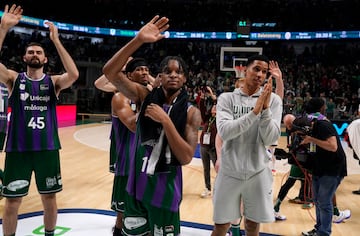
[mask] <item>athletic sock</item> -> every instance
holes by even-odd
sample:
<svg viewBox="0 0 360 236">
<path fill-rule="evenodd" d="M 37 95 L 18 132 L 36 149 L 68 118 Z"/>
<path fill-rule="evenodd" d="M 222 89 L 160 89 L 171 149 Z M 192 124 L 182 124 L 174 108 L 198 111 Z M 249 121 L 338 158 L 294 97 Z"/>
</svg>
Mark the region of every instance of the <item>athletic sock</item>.
<svg viewBox="0 0 360 236">
<path fill-rule="evenodd" d="M 283 202 L 279 199 L 277 199 L 274 205 L 274 209 L 277 213 L 279 211 L 281 202 Z"/>
<path fill-rule="evenodd" d="M 52 231 L 46 230 L 45 231 L 45 236 L 54 236 L 54 234 L 55 230 L 50 230 Z"/>
<path fill-rule="evenodd" d="M 113 236 L 122 236 L 122 230 L 118 228 L 115 226 L 113 232 Z"/>
<path fill-rule="evenodd" d="M 0 169 L 0 180 L 3 181 L 4 174 L 2 169 Z"/>
<path fill-rule="evenodd" d="M 240 225 L 241 224 L 231 224 L 231 225 L 230 229 L 232 234 L 230 235 L 235 236 L 241 236 Z"/>
<path fill-rule="evenodd" d="M 333 215 L 334 215 L 338 216 L 340 213 L 338 208 L 336 207 L 338 206 L 334 206 L 333 209 Z"/>
</svg>

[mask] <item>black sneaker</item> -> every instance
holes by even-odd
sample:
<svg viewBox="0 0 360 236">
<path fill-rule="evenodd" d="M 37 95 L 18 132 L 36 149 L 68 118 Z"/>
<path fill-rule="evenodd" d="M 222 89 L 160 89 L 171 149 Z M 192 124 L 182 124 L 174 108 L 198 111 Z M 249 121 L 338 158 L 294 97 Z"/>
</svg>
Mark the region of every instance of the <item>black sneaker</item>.
<svg viewBox="0 0 360 236">
<path fill-rule="evenodd" d="M 312 229 L 311 231 L 303 232 L 302 231 L 302 236 L 317 236 L 316 229 Z"/>
</svg>

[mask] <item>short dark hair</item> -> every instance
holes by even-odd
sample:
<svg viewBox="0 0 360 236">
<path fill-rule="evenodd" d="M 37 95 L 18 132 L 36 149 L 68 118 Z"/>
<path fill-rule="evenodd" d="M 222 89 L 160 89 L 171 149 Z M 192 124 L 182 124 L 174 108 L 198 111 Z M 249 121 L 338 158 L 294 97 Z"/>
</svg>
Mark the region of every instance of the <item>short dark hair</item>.
<svg viewBox="0 0 360 236">
<path fill-rule="evenodd" d="M 255 60 L 262 61 L 269 63 L 269 58 L 266 56 L 261 54 L 257 54 L 252 56 L 251 56 L 248 58 L 246 63 L 245 66 L 248 66 L 252 64 Z"/>
<path fill-rule="evenodd" d="M 305 112 L 309 114 L 312 113 L 320 112 L 322 107 L 326 104 L 325 103 L 324 99 L 317 97 L 315 98 L 311 98 L 305 105 Z"/>
<path fill-rule="evenodd" d="M 24 54 L 26 54 L 28 48 L 33 46 L 37 46 L 41 47 L 44 51 L 44 52 L 46 56 L 46 52 L 45 49 L 41 43 L 35 42 L 31 42 L 27 44 L 25 48 Z"/>
<path fill-rule="evenodd" d="M 125 70 L 125 72 L 133 72 L 136 68 L 140 66 L 144 66 L 149 67 L 148 63 L 147 62 L 144 58 L 134 58 L 130 60 L 127 64 Z"/>
<path fill-rule="evenodd" d="M 162 71 L 167 67 L 168 63 L 170 60 L 174 60 L 178 62 L 180 67 L 180 69 L 182 69 L 186 78 L 188 78 L 188 67 L 186 63 L 181 57 L 177 56 L 167 56 L 161 61 L 160 66 L 160 70 Z"/>
</svg>

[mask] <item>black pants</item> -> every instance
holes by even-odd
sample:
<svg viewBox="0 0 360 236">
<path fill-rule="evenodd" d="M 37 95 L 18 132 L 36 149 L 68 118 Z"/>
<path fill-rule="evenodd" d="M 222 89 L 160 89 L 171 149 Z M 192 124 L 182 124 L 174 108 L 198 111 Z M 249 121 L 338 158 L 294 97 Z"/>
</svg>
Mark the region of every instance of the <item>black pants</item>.
<svg viewBox="0 0 360 236">
<path fill-rule="evenodd" d="M 289 177 L 283 185 L 282 185 L 278 194 L 278 200 L 279 198 L 282 202 L 286 196 L 288 192 L 294 185 L 296 181 L 296 180 L 300 180 L 301 181 L 301 185 L 298 197 L 303 201 L 307 200 L 305 196 L 308 196 L 309 192 L 309 187 L 311 186 L 307 186 L 305 189 L 305 181 L 300 179 L 297 179 L 293 178 Z"/>
<path fill-rule="evenodd" d="M 217 161 L 216 151 L 215 147 L 205 145 L 201 145 L 200 150 L 201 157 L 203 165 L 204 175 L 205 187 L 209 190 L 211 190 L 210 168 L 210 161 L 212 162 L 215 167 L 216 159 Z"/>
</svg>

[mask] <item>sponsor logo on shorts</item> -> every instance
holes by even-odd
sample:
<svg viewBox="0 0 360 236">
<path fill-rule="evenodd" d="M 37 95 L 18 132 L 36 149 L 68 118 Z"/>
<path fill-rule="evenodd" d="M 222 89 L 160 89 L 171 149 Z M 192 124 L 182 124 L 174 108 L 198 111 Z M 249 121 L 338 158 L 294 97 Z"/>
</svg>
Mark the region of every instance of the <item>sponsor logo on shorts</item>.
<svg viewBox="0 0 360 236">
<path fill-rule="evenodd" d="M 176 228 L 172 225 L 167 225 L 169 226 L 165 226 L 165 232 L 174 232 L 174 228 Z"/>
<path fill-rule="evenodd" d="M 154 236 L 160 236 L 164 235 L 164 231 L 166 236 L 174 236 L 174 227 L 173 225 L 165 226 L 164 225 L 164 229 L 163 231 L 163 227 L 158 227 L 155 223 L 154 228 Z"/>
<path fill-rule="evenodd" d="M 131 230 L 134 229 L 138 228 L 145 225 L 147 222 L 146 218 L 142 217 L 126 217 L 124 221 L 124 224 L 126 228 Z"/>
<path fill-rule="evenodd" d="M 17 181 L 13 181 L 9 183 L 6 187 L 9 191 L 14 191 L 14 192 L 25 187 L 29 186 L 29 181 L 25 180 L 15 180 Z"/>
<path fill-rule="evenodd" d="M 165 226 L 165 235 L 168 236 L 174 236 L 174 228 L 176 228 L 172 225 L 167 225 L 169 226 Z"/>
<path fill-rule="evenodd" d="M 162 227 L 158 227 L 155 223 L 154 228 L 154 236 L 162 236 L 163 235 L 163 231 Z"/>
<path fill-rule="evenodd" d="M 46 180 L 46 186 L 47 188 L 51 188 L 57 184 L 57 180 L 56 177 L 47 177 Z"/>
<path fill-rule="evenodd" d="M 55 177 L 47 177 L 45 181 L 46 181 L 46 186 L 47 188 L 51 188 L 55 186 L 56 185 L 57 185 L 61 186 L 62 184 L 62 180 L 60 175 L 56 176 L 58 177 L 53 176 Z"/>
<path fill-rule="evenodd" d="M 58 185 L 62 186 L 60 185 L 62 185 L 62 181 L 61 177 L 58 176 Z"/>
<path fill-rule="evenodd" d="M 122 202 L 112 201 L 111 205 L 111 209 L 112 209 L 118 212 L 123 212 L 125 207 L 125 206 L 124 202 Z"/>
</svg>

